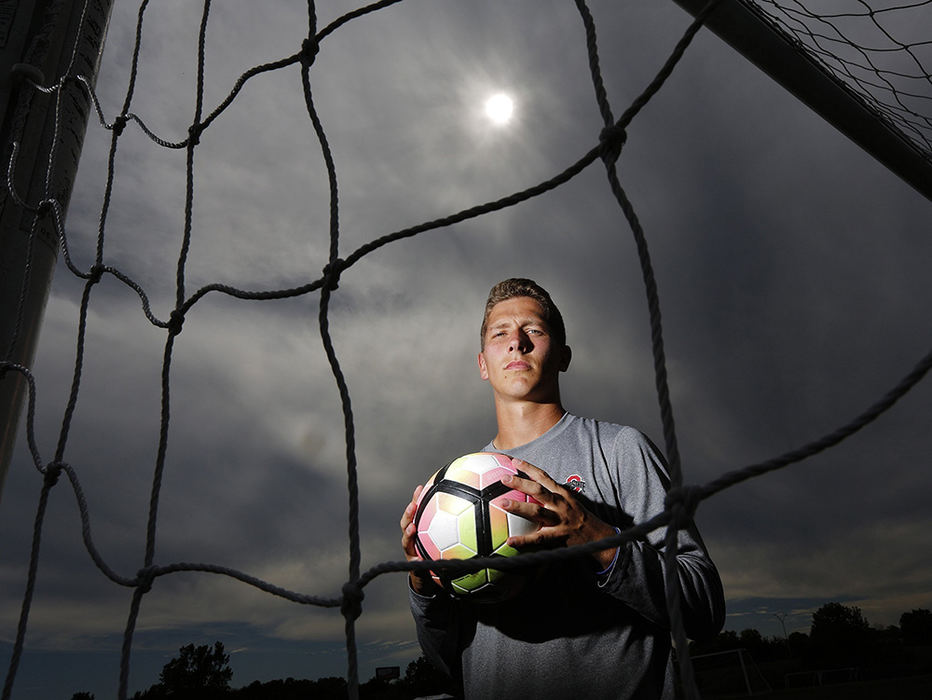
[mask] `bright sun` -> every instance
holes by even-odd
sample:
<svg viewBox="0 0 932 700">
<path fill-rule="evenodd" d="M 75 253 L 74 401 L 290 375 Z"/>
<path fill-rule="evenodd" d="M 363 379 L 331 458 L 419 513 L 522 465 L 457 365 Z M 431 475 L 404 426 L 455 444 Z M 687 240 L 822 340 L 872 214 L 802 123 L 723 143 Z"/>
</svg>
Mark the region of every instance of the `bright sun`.
<svg viewBox="0 0 932 700">
<path fill-rule="evenodd" d="M 510 121 L 514 108 L 514 104 L 511 98 L 507 95 L 503 93 L 498 93 L 487 99 L 485 103 L 485 111 L 488 118 L 494 123 L 498 125 L 503 125 Z"/>
</svg>

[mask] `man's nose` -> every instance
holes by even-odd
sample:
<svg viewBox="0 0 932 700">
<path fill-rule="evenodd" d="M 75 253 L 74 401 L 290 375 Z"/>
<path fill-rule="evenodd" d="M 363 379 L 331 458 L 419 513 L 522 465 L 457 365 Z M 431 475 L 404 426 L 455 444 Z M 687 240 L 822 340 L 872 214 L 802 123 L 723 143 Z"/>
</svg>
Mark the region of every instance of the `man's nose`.
<svg viewBox="0 0 932 700">
<path fill-rule="evenodd" d="M 530 337 L 522 330 L 518 329 L 512 333 L 509 339 L 509 351 L 519 351 L 523 353 L 528 352 L 531 347 Z"/>
</svg>

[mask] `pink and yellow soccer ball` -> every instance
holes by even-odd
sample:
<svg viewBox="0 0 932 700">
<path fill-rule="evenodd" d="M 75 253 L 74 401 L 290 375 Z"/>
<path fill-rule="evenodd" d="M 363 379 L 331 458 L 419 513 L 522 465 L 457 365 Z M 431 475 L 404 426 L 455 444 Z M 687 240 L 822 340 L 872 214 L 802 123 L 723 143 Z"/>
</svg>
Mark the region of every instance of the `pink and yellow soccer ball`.
<svg viewBox="0 0 932 700">
<path fill-rule="evenodd" d="M 506 544 L 508 536 L 530 534 L 540 526 L 533 521 L 507 512 L 500 507 L 503 499 L 538 503 L 532 497 L 504 485 L 500 480 L 508 474 L 527 477 L 515 468 L 508 456 L 495 453 L 480 452 L 465 455 L 455 460 L 432 475 L 420 493 L 414 522 L 417 529 L 415 544 L 421 557 L 428 560 L 467 559 L 475 557 L 511 557 L 518 551 Z M 430 572 L 434 581 L 452 594 L 480 602 L 500 601 L 512 596 L 524 585 L 527 575 L 517 570 L 506 573 L 493 568 L 485 568 L 478 571 L 461 575 Z"/>
</svg>

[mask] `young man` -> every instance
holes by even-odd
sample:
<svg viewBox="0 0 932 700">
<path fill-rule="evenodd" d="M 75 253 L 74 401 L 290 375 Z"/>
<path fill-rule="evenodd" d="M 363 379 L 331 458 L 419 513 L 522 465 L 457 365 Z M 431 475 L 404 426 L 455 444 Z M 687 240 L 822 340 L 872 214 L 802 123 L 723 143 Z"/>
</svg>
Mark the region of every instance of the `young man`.
<svg viewBox="0 0 932 700">
<path fill-rule="evenodd" d="M 643 540 L 545 566 L 515 598 L 495 605 L 476 604 L 453 598 L 433 583 L 428 574 L 410 574 L 410 603 L 424 655 L 459 682 L 467 699 L 509 694 L 513 697 L 674 698 L 675 684 L 664 578 L 664 528 Z M 574 416 L 562 409 L 558 375 L 568 369 L 571 358 L 562 318 L 547 292 L 529 279 L 510 279 L 493 286 L 486 305 L 478 361 L 480 377 L 491 384 L 499 431 L 484 450 L 502 452 L 519 461 L 516 466 L 530 478 L 511 478 L 511 486 L 535 498 L 541 505 L 512 502 L 507 509 L 540 523 L 538 532 L 508 540 L 515 547 L 555 548 L 600 540 L 662 511 L 669 479 L 663 459 L 652 443 L 636 429 Z M 694 526 L 680 532 L 676 560 L 686 633 L 693 639 L 716 635 L 724 622 L 724 601 L 720 578 Z M 401 518 L 402 546 L 408 560 L 416 559 L 414 517 L 419 486 Z"/>
</svg>

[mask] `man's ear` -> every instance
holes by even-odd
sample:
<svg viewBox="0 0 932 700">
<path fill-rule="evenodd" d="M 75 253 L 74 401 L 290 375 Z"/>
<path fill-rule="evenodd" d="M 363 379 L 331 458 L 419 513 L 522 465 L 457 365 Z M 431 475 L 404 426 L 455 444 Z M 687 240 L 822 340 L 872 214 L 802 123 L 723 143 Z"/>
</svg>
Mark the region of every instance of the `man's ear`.
<svg viewBox="0 0 932 700">
<path fill-rule="evenodd" d="M 563 350 L 562 348 L 559 368 L 561 372 L 566 372 L 570 364 L 572 357 L 572 353 L 571 349 L 568 345 L 564 345 Z"/>
<path fill-rule="evenodd" d="M 484 380 L 488 380 L 489 376 L 486 362 L 484 356 L 482 352 L 479 352 L 477 358 L 480 375 L 480 378 Z"/>
</svg>

